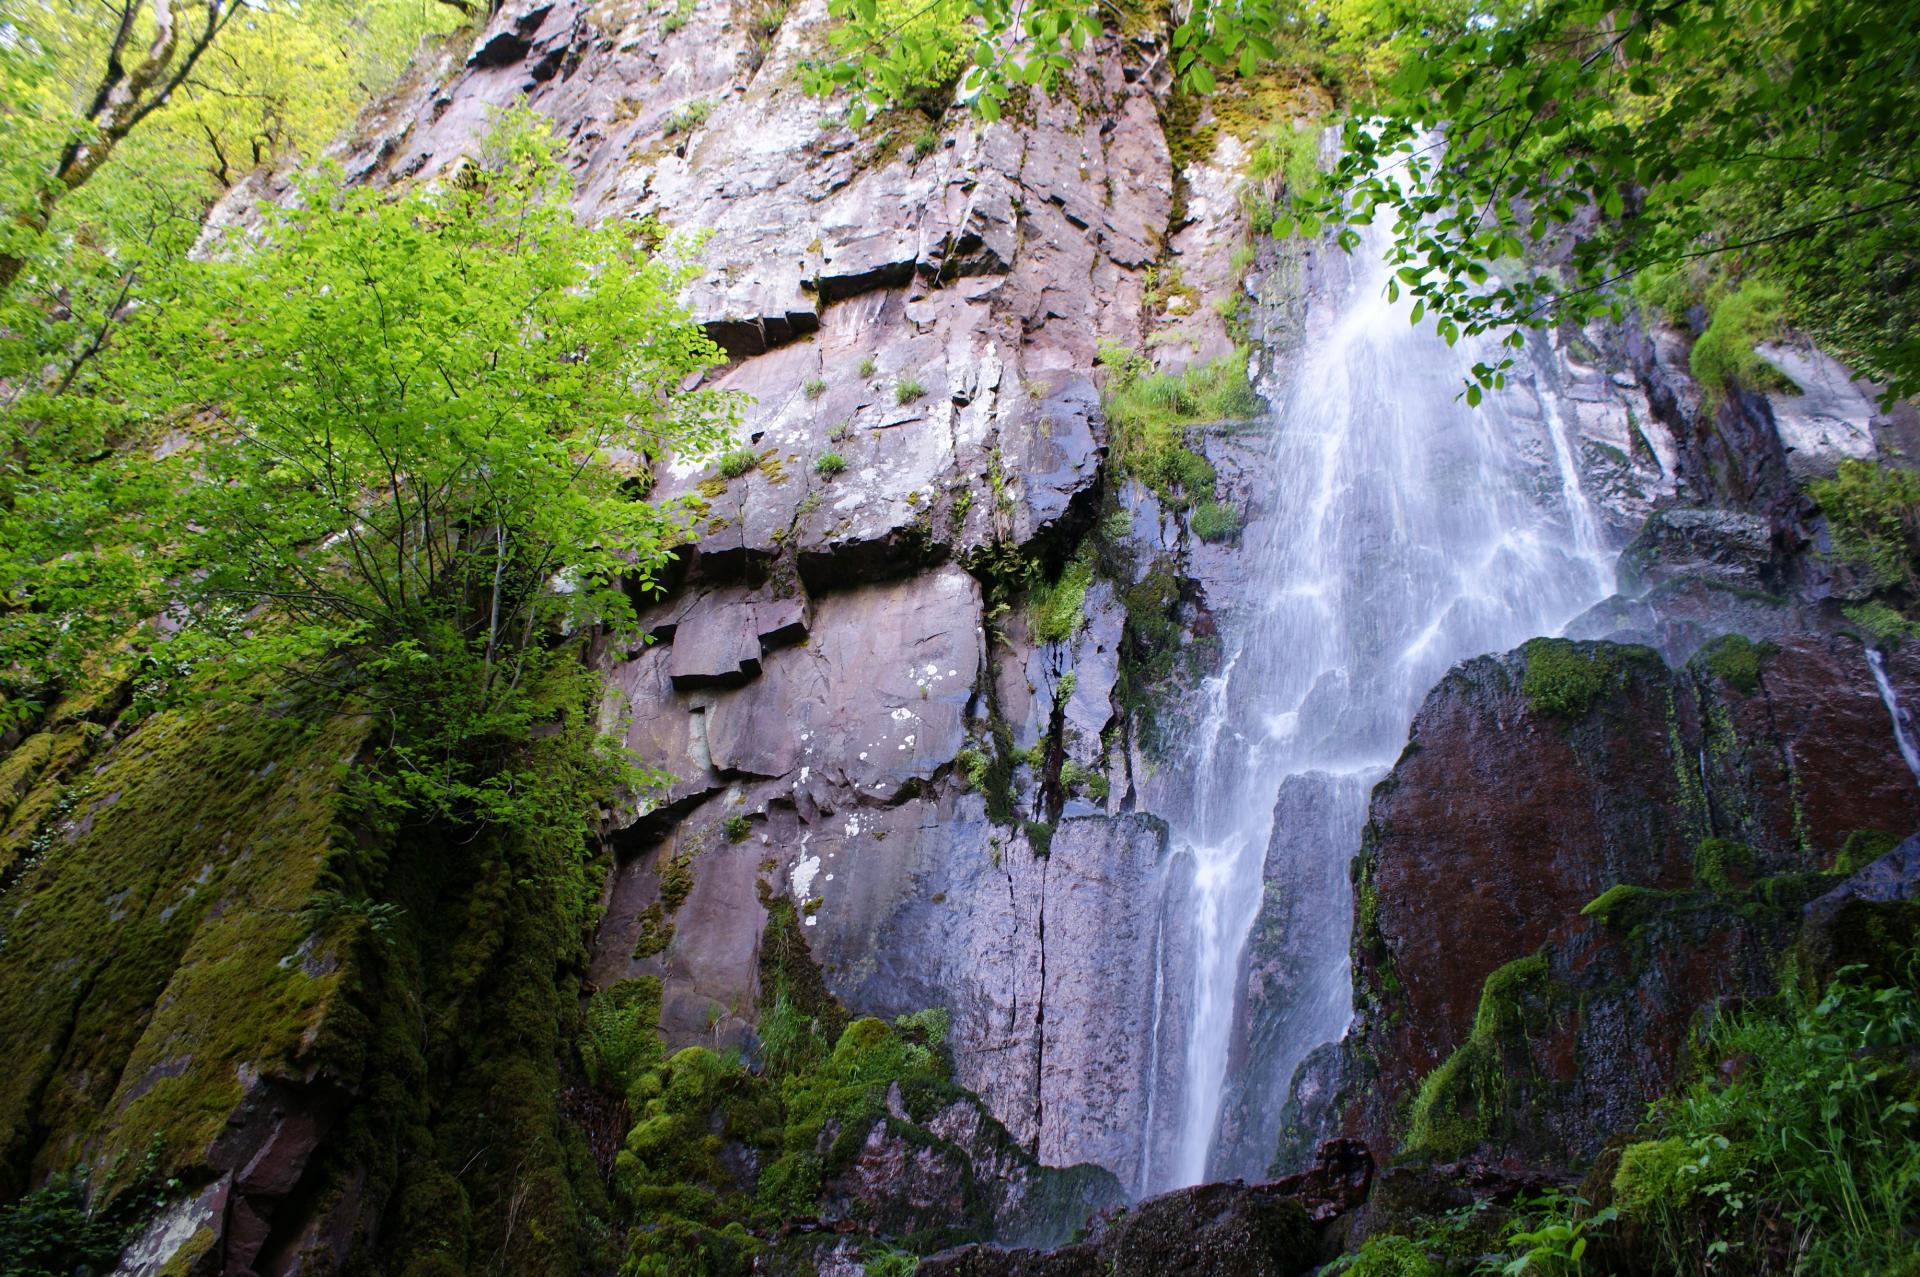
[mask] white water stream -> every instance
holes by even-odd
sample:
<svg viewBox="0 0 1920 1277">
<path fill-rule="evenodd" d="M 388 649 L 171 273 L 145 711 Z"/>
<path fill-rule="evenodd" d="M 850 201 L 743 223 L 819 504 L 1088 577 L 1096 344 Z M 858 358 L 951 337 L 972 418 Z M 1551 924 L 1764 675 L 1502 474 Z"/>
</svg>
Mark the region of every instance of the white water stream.
<svg viewBox="0 0 1920 1277">
<path fill-rule="evenodd" d="M 1493 395 L 1476 411 L 1458 399 L 1468 367 L 1491 354 L 1464 341 L 1453 350 L 1383 297 L 1387 269 L 1370 239 L 1333 321 L 1307 344 L 1272 426 L 1270 517 L 1250 525 L 1245 552 L 1257 565 L 1248 606 L 1222 628 L 1226 655 L 1179 773 L 1192 787 L 1174 818 L 1176 881 L 1193 987 L 1179 990 L 1185 1056 L 1173 1131 L 1141 1173 L 1142 1190 L 1192 1183 L 1265 1164 L 1293 1069 L 1313 1046 L 1340 1037 L 1351 1014 L 1348 956 L 1351 904 L 1347 873 L 1370 790 L 1404 747 L 1413 715 L 1428 690 L 1455 662 L 1558 630 L 1613 589 L 1612 563 L 1583 492 L 1557 403 L 1525 388 Z M 1285 988 L 1261 987 L 1263 1006 L 1281 1005 L 1284 1030 L 1262 1040 L 1262 1076 L 1279 1079 L 1269 1093 L 1240 1098 L 1262 1117 L 1242 1141 L 1266 1149 L 1254 1163 L 1219 1148 L 1233 1044 L 1248 1034 L 1247 958 L 1250 928 L 1277 902 L 1285 905 Z"/>
</svg>

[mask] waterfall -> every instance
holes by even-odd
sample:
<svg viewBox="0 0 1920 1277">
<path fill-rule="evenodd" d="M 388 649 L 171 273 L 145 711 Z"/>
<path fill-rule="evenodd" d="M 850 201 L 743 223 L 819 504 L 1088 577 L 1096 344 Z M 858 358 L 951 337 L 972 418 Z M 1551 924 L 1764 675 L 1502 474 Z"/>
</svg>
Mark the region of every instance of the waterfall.
<svg viewBox="0 0 1920 1277">
<path fill-rule="evenodd" d="M 1271 426 L 1270 513 L 1250 524 L 1244 551 L 1255 566 L 1247 604 L 1224 622 L 1222 670 L 1203 690 L 1204 712 L 1174 769 L 1188 786 L 1172 812 L 1179 891 L 1168 895 L 1190 959 L 1192 986 L 1177 999 L 1187 1015 L 1176 1122 L 1147 1175 L 1158 1188 L 1265 1170 L 1292 1072 L 1313 1047 L 1340 1037 L 1351 1014 L 1349 867 L 1371 790 L 1404 746 L 1413 715 L 1428 689 L 1457 661 L 1553 632 L 1613 589 L 1612 573 L 1545 365 L 1475 411 L 1459 395 L 1474 360 L 1499 356 L 1468 340 L 1451 349 L 1386 297 L 1382 238 L 1370 232 L 1344 296 L 1300 352 Z"/>
<path fill-rule="evenodd" d="M 1884 657 L 1880 650 L 1869 647 L 1867 651 L 1867 659 L 1881 698 L 1889 713 L 1897 745 L 1909 771 L 1920 781 L 1920 749 L 1917 749 L 1911 733 L 1908 715 L 1899 703 L 1897 694 L 1885 671 Z"/>
</svg>

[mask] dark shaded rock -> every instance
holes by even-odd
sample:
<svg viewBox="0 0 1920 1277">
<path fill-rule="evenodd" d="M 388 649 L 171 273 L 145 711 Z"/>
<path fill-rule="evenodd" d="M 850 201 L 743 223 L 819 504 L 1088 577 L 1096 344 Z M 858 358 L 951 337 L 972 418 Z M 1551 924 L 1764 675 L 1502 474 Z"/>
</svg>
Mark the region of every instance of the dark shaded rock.
<svg viewBox="0 0 1920 1277">
<path fill-rule="evenodd" d="M 1851 876 L 1838 886 L 1805 906 L 1802 946 L 1814 975 L 1822 982 L 1843 966 L 1865 965 L 1876 979 L 1902 984 L 1910 975 L 1899 964 L 1920 945 L 1920 845 L 1920 835 L 1914 835 Z"/>
<path fill-rule="evenodd" d="M 1049 1252 L 967 1247 L 928 1257 L 918 1270 L 927 1277 L 1079 1277 L 1083 1274 L 1189 1274 L 1193 1277 L 1291 1277 L 1313 1271 L 1324 1259 L 1314 1216 L 1297 1193 L 1318 1191 L 1299 1180 L 1250 1185 L 1235 1181 L 1187 1188 L 1145 1200 L 1128 1210 L 1098 1219 L 1087 1241 Z M 1329 1173 L 1341 1186 L 1353 1182 L 1344 1155 Z M 1352 1196 L 1343 1187 L 1335 1194 L 1342 1203 Z"/>
<path fill-rule="evenodd" d="M 1622 591 L 1632 592 L 1683 576 L 1757 590 L 1774 590 L 1780 581 L 1782 556 L 1776 547 L 1772 525 L 1763 517 L 1729 510 L 1671 506 L 1653 514 L 1621 554 L 1617 570 Z"/>
<path fill-rule="evenodd" d="M 1582 1162 L 1671 1083 L 1683 1067 L 1694 1013 L 1718 998 L 1769 992 L 1780 952 L 1794 941 L 1800 907 L 1851 831 L 1920 825 L 1920 795 L 1900 756 L 1862 648 L 1842 635 L 1788 637 L 1776 650 L 1717 647 L 1677 673 L 1643 650 L 1597 645 L 1572 648 L 1606 669 L 1604 689 L 1572 718 L 1529 703 L 1527 651 L 1462 664 L 1431 692 L 1396 770 L 1376 789 L 1356 869 L 1356 1025 L 1347 1042 L 1348 1129 L 1382 1154 L 1399 1148 L 1418 1085 L 1473 1036 L 1480 1039 L 1469 1075 L 1515 1079 L 1499 1093 L 1467 1087 L 1440 1142 L 1469 1147 L 1500 1142 L 1524 1165 Z M 1710 861 L 1709 837 L 1741 850 L 1738 873 Z M 1900 687 L 1920 684 L 1920 658 L 1901 657 Z"/>
</svg>

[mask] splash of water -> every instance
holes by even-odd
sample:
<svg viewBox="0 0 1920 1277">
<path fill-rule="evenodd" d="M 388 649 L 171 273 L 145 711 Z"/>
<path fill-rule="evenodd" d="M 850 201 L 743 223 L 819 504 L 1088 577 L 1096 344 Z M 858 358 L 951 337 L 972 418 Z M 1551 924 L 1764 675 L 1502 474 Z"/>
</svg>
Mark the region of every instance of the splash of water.
<svg viewBox="0 0 1920 1277">
<path fill-rule="evenodd" d="M 1454 662 L 1557 630 L 1613 588 L 1612 568 L 1549 386 L 1495 394 L 1477 411 L 1459 401 L 1462 378 L 1487 352 L 1464 342 L 1451 349 L 1384 298 L 1386 269 L 1375 239 L 1333 323 L 1305 350 L 1272 426 L 1272 516 L 1250 527 L 1247 550 L 1259 564 L 1250 607 L 1227 624 L 1225 665 L 1205 690 L 1205 712 L 1178 770 L 1192 787 L 1171 818 L 1185 873 L 1179 885 L 1191 970 L 1177 1128 L 1145 1177 L 1157 1188 L 1258 1171 L 1270 1156 L 1286 1083 L 1307 1051 L 1342 1034 L 1351 1012 L 1347 956 L 1352 903 L 1346 875 L 1370 789 L 1397 757 L 1420 699 Z M 1256 918 L 1275 947 L 1260 994 L 1280 1029 L 1266 1034 L 1257 1053 L 1280 1093 L 1251 1097 L 1262 1120 L 1222 1140 L 1230 1057 L 1249 1054 L 1246 958 Z"/>
</svg>

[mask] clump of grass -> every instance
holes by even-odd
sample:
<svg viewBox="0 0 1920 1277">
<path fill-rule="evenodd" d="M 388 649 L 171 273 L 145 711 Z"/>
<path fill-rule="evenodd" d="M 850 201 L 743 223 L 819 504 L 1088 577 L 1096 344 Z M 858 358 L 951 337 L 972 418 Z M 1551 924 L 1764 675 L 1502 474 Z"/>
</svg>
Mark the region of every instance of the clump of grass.
<svg viewBox="0 0 1920 1277">
<path fill-rule="evenodd" d="M 1057 579 L 1036 581 L 1028 591 L 1028 624 L 1035 640 L 1044 644 L 1070 641 L 1086 624 L 1084 606 L 1085 596 L 1093 578 L 1092 554 L 1084 549 L 1065 565 Z"/>
<path fill-rule="evenodd" d="M 713 109 L 712 101 L 704 98 L 699 98 L 687 103 L 670 115 L 664 126 L 664 133 L 669 136 L 687 132 L 705 123 L 710 116 Z"/>
<path fill-rule="evenodd" d="M 911 142 L 912 159 L 917 162 L 938 149 L 941 141 L 939 133 L 931 127 L 916 135 Z"/>
<path fill-rule="evenodd" d="M 873 377 L 877 371 L 877 361 L 873 355 L 864 356 L 858 367 L 859 376 L 864 379 Z"/>
<path fill-rule="evenodd" d="M 905 405 L 925 395 L 926 391 L 925 385 L 916 378 L 909 377 L 901 379 L 896 385 L 895 392 L 896 404 Z"/>
<path fill-rule="evenodd" d="M 1712 304 L 1709 325 L 1695 343 L 1690 356 L 1690 370 L 1701 391 L 1704 403 L 1711 409 L 1724 400 L 1729 385 L 1761 389 L 1791 389 L 1791 382 L 1753 351 L 1756 344 L 1778 335 L 1785 321 L 1785 291 L 1778 286 L 1751 281 L 1733 292 L 1721 294 Z"/>
<path fill-rule="evenodd" d="M 820 398 L 828 388 L 828 383 L 822 378 L 811 378 L 803 382 L 802 389 L 803 393 L 807 399 L 812 400 Z"/>
<path fill-rule="evenodd" d="M 718 464 L 719 473 L 723 479 L 731 480 L 752 471 L 759 465 L 760 456 L 750 448 L 741 448 L 728 451 L 720 457 Z"/>
<path fill-rule="evenodd" d="M 696 7 L 696 0 L 677 0 L 674 11 L 661 20 L 660 30 L 662 35 L 670 35 L 685 27 L 692 17 Z"/>
<path fill-rule="evenodd" d="M 1260 411 L 1260 401 L 1247 379 L 1245 351 L 1236 351 L 1175 374 L 1153 373 L 1148 362 L 1126 347 L 1104 346 L 1099 361 L 1110 370 L 1103 397 L 1111 455 L 1121 471 L 1139 480 L 1176 508 L 1212 498 L 1215 473 L 1211 464 L 1189 446 L 1189 427 L 1203 423 L 1252 417 Z"/>
<path fill-rule="evenodd" d="M 726 818 L 722 825 L 729 843 L 739 843 L 745 841 L 750 831 L 750 818 L 744 814 L 736 814 Z"/>
<path fill-rule="evenodd" d="M 1197 505 L 1190 516 L 1190 526 L 1195 535 L 1208 542 L 1218 542 L 1227 540 L 1238 534 L 1242 525 L 1241 513 L 1232 505 L 1208 498 Z"/>
<path fill-rule="evenodd" d="M 841 442 L 851 437 L 853 429 L 850 422 L 840 421 L 827 431 L 827 439 L 831 442 Z"/>
<path fill-rule="evenodd" d="M 845 469 L 846 463 L 843 457 L 837 452 L 828 452 L 822 454 L 816 459 L 815 466 L 816 471 L 823 476 L 830 476 L 837 475 Z"/>
</svg>

